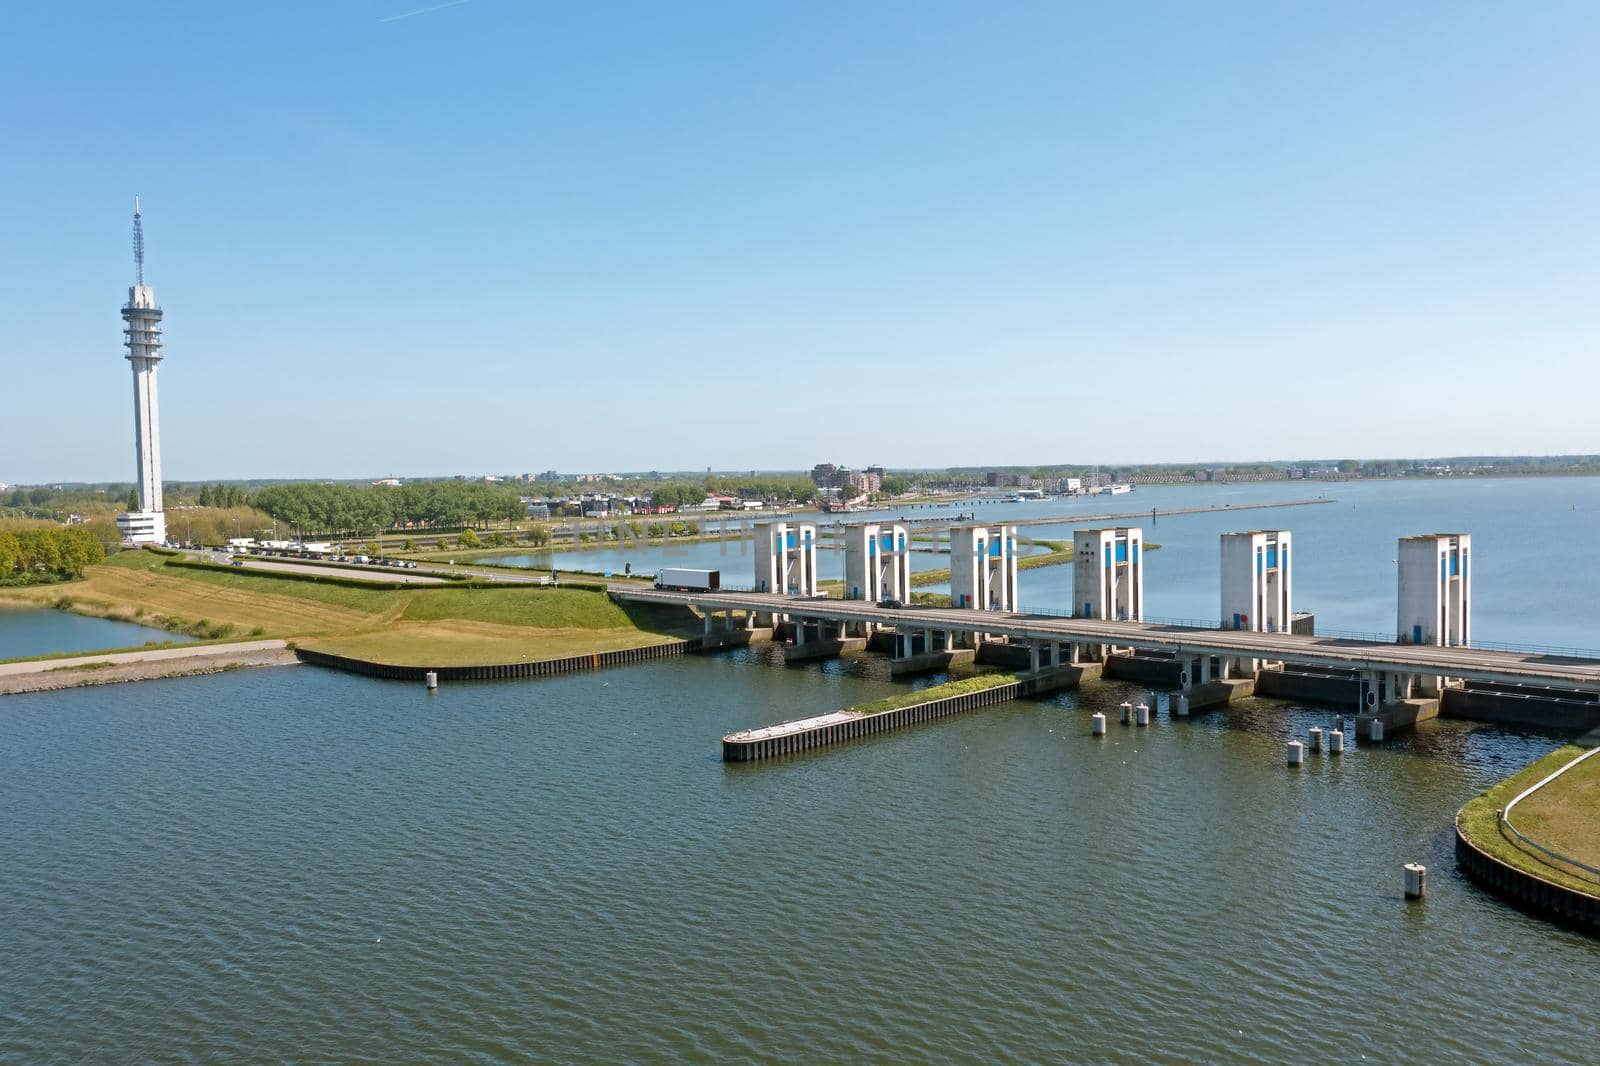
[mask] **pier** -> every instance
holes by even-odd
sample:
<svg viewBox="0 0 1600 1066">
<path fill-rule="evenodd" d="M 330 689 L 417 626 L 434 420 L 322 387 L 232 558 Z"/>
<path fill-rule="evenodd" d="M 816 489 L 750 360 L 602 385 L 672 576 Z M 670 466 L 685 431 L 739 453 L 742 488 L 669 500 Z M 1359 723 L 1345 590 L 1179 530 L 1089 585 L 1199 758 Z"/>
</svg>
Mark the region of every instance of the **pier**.
<svg viewBox="0 0 1600 1066">
<path fill-rule="evenodd" d="M 748 762 L 801 753 L 849 740 L 879 734 L 924 722 L 1031 696 L 1042 695 L 1077 684 L 1082 672 L 1063 668 L 1027 677 L 986 689 L 940 697 L 874 713 L 860 714 L 848 709 L 730 734 L 722 738 L 723 761 Z"/>
</svg>

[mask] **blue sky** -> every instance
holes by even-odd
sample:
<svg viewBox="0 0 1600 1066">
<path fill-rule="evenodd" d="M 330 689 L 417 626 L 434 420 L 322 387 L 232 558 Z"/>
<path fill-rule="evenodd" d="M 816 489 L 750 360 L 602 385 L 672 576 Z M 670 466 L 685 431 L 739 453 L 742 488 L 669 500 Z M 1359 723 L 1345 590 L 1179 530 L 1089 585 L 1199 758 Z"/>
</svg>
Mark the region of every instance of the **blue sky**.
<svg viewBox="0 0 1600 1066">
<path fill-rule="evenodd" d="M 117 313 L 130 282 L 129 217 L 133 193 L 144 196 L 149 278 L 167 314 L 167 356 L 161 371 L 165 468 L 171 479 L 537 470 L 798 468 L 818 461 L 899 466 L 1592 451 L 1600 368 L 1600 6 L 1589 3 L 1071 4 L 1063 3 L 555 4 L 478 0 L 387 22 L 429 0 L 353 0 L 304 4 L 14 4 L 0 90 L 0 282 L 7 295 L 1 481 L 132 478 L 130 390 Z"/>
</svg>

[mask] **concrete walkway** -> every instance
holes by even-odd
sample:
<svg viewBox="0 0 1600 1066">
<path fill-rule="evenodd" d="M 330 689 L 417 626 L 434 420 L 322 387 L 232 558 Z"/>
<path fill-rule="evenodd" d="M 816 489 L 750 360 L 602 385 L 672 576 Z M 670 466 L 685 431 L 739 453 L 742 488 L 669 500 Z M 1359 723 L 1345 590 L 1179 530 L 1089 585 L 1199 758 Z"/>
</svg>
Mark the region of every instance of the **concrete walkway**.
<svg viewBox="0 0 1600 1066">
<path fill-rule="evenodd" d="M 0 664 L 0 694 L 41 691 L 90 685 L 207 673 L 244 666 L 288 665 L 298 661 L 284 640 L 261 640 L 228 644 L 204 645 L 130 652 L 90 654 L 69 657 Z"/>
</svg>

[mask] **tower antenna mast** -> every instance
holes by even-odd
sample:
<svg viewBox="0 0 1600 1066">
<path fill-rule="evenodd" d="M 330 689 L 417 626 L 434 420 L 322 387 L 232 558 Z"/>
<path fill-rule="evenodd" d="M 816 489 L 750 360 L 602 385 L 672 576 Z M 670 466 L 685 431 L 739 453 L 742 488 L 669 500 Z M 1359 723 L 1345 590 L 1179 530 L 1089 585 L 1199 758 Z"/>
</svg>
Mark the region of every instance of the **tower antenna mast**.
<svg viewBox="0 0 1600 1066">
<path fill-rule="evenodd" d="M 136 267 L 136 285 L 144 286 L 144 241 L 139 198 L 136 194 L 135 203 L 135 210 L 133 218 L 133 248 Z"/>
</svg>

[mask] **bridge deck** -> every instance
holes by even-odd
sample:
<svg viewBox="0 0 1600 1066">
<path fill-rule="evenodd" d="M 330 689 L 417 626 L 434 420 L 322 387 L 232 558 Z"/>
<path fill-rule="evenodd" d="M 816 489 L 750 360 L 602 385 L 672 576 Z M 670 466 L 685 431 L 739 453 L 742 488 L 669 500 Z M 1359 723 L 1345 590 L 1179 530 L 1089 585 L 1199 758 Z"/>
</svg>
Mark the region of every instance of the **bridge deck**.
<svg viewBox="0 0 1600 1066">
<path fill-rule="evenodd" d="M 1181 656 L 1222 655 L 1362 670 L 1384 670 L 1486 681 L 1553 684 L 1588 691 L 1600 691 L 1600 659 L 1541 653 L 1405 644 L 1337 638 L 1060 617 L 1022 612 L 992 612 L 916 606 L 891 609 L 860 601 L 842 601 L 734 591 L 700 593 L 613 586 L 611 594 L 621 600 L 689 605 L 706 610 L 751 610 L 825 621 L 856 621 L 964 633 L 984 633 L 1036 641 L 1074 641 L 1171 653 Z"/>
</svg>

